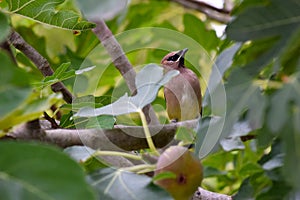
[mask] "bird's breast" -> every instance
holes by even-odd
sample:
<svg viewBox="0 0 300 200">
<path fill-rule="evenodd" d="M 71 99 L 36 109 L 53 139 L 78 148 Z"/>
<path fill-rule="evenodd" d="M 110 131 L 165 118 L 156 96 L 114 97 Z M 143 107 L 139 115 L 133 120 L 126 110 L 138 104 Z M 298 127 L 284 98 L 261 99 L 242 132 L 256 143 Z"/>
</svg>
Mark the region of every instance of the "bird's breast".
<svg viewBox="0 0 300 200">
<path fill-rule="evenodd" d="M 167 107 L 167 111 L 171 119 L 177 119 L 181 121 L 187 120 L 194 119 L 198 117 L 200 112 L 199 107 L 199 102 L 201 104 L 201 100 L 199 101 L 199 96 L 196 91 L 199 90 L 198 93 L 201 93 L 198 79 L 194 80 L 191 80 L 190 77 L 187 77 L 182 74 L 180 74 L 169 81 L 165 86 L 165 95 Z"/>
</svg>

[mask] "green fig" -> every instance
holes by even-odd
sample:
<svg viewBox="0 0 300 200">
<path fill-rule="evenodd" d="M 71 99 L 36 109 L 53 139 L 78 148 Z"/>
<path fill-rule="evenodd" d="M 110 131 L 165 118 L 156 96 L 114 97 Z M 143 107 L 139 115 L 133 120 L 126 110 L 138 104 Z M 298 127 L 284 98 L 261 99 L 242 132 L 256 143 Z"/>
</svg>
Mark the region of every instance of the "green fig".
<svg viewBox="0 0 300 200">
<path fill-rule="evenodd" d="M 196 157 L 193 154 L 189 149 L 181 146 L 172 146 L 165 150 L 161 155 L 158 160 L 155 172 L 155 178 L 160 174 L 165 173 L 171 173 L 175 176 L 170 176 L 166 178 L 156 180 L 155 183 L 156 184 L 163 188 L 171 194 L 175 200 L 187 200 L 191 198 L 191 197 L 200 185 L 202 181 L 203 177 L 202 166 L 200 160 Z"/>
</svg>

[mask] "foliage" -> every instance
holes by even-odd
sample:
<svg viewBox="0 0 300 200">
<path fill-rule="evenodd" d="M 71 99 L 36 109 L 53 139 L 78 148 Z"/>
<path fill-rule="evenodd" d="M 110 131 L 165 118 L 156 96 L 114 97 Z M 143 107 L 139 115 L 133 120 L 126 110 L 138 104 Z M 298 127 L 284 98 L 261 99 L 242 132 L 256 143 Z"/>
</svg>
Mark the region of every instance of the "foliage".
<svg viewBox="0 0 300 200">
<path fill-rule="evenodd" d="M 157 186 L 152 183 L 151 178 L 144 176 L 140 176 L 134 173 L 128 172 L 121 170 L 117 170 L 106 168 L 105 169 L 91 173 L 88 177 L 89 182 L 96 188 L 102 200 L 103 199 L 136 199 L 136 200 L 141 199 L 158 198 L 164 200 L 171 199 L 168 194 Z"/>
<path fill-rule="evenodd" d="M 76 30 L 86 30 L 95 26 L 93 24 L 85 21 L 81 21 L 80 16 L 74 12 L 70 10 L 63 10 L 57 9 L 58 5 L 63 3 L 65 0 L 57 1 L 41 1 L 43 0 L 35 1 L 24 1 L 7 1 L 8 7 L 9 12 L 19 14 L 30 18 L 38 21 L 44 23 L 58 27 L 67 29 Z"/>
<path fill-rule="evenodd" d="M 169 51 L 189 47 L 189 52 L 186 57 L 187 65 L 199 75 L 204 95 L 204 115 L 195 134 L 190 130 L 180 129 L 176 137 L 185 144 L 192 142 L 196 134 L 195 154 L 201 156 L 204 169 L 203 187 L 211 191 L 233 195 L 237 199 L 299 199 L 300 161 L 300 122 L 300 37 L 299 3 L 294 0 L 237 1 L 233 12 L 234 18 L 227 26 L 225 34 L 220 39 L 211 27 L 215 22 L 204 18 L 202 14 L 168 1 L 145 1 L 133 0 L 126 6 L 119 2 L 117 7 L 109 1 L 99 1 L 97 6 L 91 6 L 95 2 L 90 0 L 88 5 L 73 1 L 6 1 L 0 1 L 0 43 L 4 42 L 12 28 L 21 34 L 26 41 L 48 60 L 55 72 L 52 76 L 44 78 L 25 54 L 13 48 L 14 61 L 6 50 L 0 49 L 1 70 L 0 77 L 0 136 L 4 136 L 17 125 L 38 118 L 42 118 L 45 111 L 54 117 L 59 112 L 63 115 L 60 121 L 60 126 L 66 128 L 111 128 L 115 122 L 122 124 L 140 124 L 140 119 L 132 115 L 124 115 L 116 117 L 106 116 L 74 119 L 74 115 L 81 107 L 90 106 L 103 109 L 129 91 L 121 76 L 111 63 L 111 59 L 90 29 L 94 27 L 95 14 L 100 13 L 107 23 L 133 65 L 138 72 L 145 63 L 160 63 L 161 58 Z M 168 194 L 151 183 L 151 178 L 139 174 L 153 170 L 144 155 L 148 155 L 148 150 L 140 150 L 140 158 L 133 158 L 144 163 L 125 169 L 114 169 L 93 151 L 86 154 L 81 154 L 76 158 L 81 167 L 58 150 L 41 144 L 0 141 L 0 147 L 2 154 L 0 158 L 0 190 L 6 199 L 15 199 L 18 191 L 22 191 L 23 199 L 73 199 L 97 199 L 91 190 L 91 184 L 99 196 L 103 196 L 107 199 L 117 199 L 121 196 L 114 191 L 124 192 L 123 200 L 143 195 L 143 199 L 169 199 Z M 63 103 L 62 95 L 52 93 L 49 86 L 61 80 L 77 98 L 72 106 Z M 158 115 L 161 122 L 165 122 L 164 103 L 161 90 L 156 99 L 149 98 Z M 120 154 L 129 163 L 134 163 L 132 159 Z M 145 83 L 148 76 L 142 76 L 141 83 Z M 58 107 L 55 112 L 49 108 L 54 105 Z M 84 175 L 89 181 L 88 185 L 84 180 Z M 78 10 L 84 11 L 82 16 Z M 152 96 L 158 91 L 153 91 Z"/>
<path fill-rule="evenodd" d="M 82 170 L 75 161 L 71 159 L 59 150 L 42 144 L 36 144 L 16 142 L 1 142 L 0 148 L 1 152 L 5 152 L 0 159 L 0 172 L 1 198 L 6 199 L 82 199 L 86 198 L 91 199 L 95 198 L 95 195 L 85 180 L 84 174 Z"/>
</svg>

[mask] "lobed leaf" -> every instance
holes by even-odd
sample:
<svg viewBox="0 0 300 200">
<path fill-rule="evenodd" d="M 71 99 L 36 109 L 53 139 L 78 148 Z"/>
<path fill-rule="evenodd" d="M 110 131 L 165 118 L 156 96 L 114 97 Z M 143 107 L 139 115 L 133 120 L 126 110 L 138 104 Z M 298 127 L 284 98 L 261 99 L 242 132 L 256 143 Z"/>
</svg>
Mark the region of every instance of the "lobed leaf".
<svg viewBox="0 0 300 200">
<path fill-rule="evenodd" d="M 145 106 L 151 103 L 156 97 L 158 91 L 160 87 L 168 82 L 174 76 L 178 75 L 178 71 L 174 70 L 167 72 L 164 76 L 163 72 L 163 68 L 160 67 L 154 64 L 150 64 L 146 66 L 137 74 L 136 79 L 137 94 L 134 96 L 128 96 L 127 93 L 123 96 L 113 103 L 100 108 L 95 109 L 90 107 L 84 107 L 78 111 L 75 115 L 77 117 L 89 117 L 103 115 L 119 115 L 126 114 L 134 112 L 137 112 Z"/>
<path fill-rule="evenodd" d="M 58 10 L 56 9 L 58 5 L 62 4 L 66 0 L 56 0 L 58 1 L 52 0 L 48 1 L 48 0 L 12 0 L 7 2 L 9 6 L 9 11 L 32 19 L 40 22 L 60 28 L 72 30 L 87 30 L 96 26 L 92 23 L 82 20 L 80 16 L 76 13 L 72 11 L 66 10 Z"/>
<path fill-rule="evenodd" d="M 90 183 L 94 186 L 102 200 L 116 200 L 120 199 L 127 200 L 141 200 L 139 199 L 148 200 L 154 199 L 167 200 L 173 199 L 162 189 L 152 183 L 152 179 L 144 175 L 139 175 L 121 170 L 117 170 L 108 168 L 100 170 L 95 172 L 88 176 Z"/>
</svg>

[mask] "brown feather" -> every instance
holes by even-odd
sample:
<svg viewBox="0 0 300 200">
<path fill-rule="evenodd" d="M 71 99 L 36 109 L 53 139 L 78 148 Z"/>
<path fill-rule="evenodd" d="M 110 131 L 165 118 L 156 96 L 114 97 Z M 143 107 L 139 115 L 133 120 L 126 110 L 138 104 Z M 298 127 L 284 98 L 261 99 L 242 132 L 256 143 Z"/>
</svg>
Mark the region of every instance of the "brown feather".
<svg viewBox="0 0 300 200">
<path fill-rule="evenodd" d="M 202 111 L 202 100 L 200 84 L 197 75 L 191 70 L 185 67 L 181 59 L 181 62 L 169 61 L 167 60 L 172 56 L 177 55 L 175 54 L 179 52 L 171 52 L 162 59 L 162 65 L 167 71 L 173 69 L 179 70 L 180 74 L 172 79 L 165 85 L 164 92 L 166 103 L 167 111 L 168 115 L 171 120 L 182 121 L 187 120 L 194 119 L 200 116 Z"/>
</svg>

